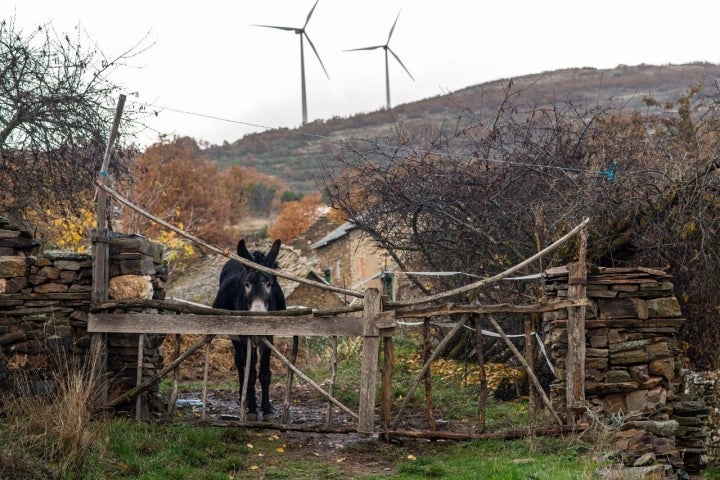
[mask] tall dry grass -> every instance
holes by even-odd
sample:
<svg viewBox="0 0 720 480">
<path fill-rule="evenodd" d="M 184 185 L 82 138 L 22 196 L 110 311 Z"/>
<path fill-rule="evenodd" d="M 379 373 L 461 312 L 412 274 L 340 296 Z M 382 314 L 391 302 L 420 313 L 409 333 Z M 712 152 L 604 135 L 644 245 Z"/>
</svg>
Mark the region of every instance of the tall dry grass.
<svg viewBox="0 0 720 480">
<path fill-rule="evenodd" d="M 102 420 L 92 414 L 99 385 L 98 366 L 92 361 L 81 363 L 76 357 L 60 354 L 52 368 L 52 381 L 46 381 L 29 374 L 18 374 L 14 393 L 3 393 L 0 419 L 0 478 L 81 478 L 91 456 L 99 453 L 99 438 L 102 427 Z M 36 391 L 38 385 L 49 387 L 40 392 Z"/>
</svg>

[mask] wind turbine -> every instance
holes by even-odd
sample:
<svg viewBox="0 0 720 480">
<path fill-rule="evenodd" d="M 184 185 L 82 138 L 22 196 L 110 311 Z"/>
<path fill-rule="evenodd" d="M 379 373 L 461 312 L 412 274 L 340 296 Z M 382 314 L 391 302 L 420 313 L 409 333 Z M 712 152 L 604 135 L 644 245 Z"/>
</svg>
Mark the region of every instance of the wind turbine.
<svg viewBox="0 0 720 480">
<path fill-rule="evenodd" d="M 396 25 L 399 18 L 400 12 L 399 12 L 389 32 L 388 38 L 386 44 L 348 50 L 344 51 L 358 51 L 365 50 L 384 49 L 385 53 L 386 86 L 386 101 L 388 111 L 391 107 L 390 90 L 388 51 L 394 57 L 414 82 L 414 78 L 395 52 L 389 47 L 389 43 Z"/>
<path fill-rule="evenodd" d="M 303 125 L 307 123 L 307 111 L 306 88 L 304 58 L 304 39 L 307 39 L 329 81 L 329 76 L 319 55 L 315 47 L 306 32 L 307 25 L 316 7 L 319 0 L 316 1 L 307 16 L 305 23 L 302 27 L 292 27 L 269 25 L 254 25 L 254 26 L 291 31 L 299 35 L 300 39 L 301 81 L 302 109 L 302 121 Z"/>
</svg>

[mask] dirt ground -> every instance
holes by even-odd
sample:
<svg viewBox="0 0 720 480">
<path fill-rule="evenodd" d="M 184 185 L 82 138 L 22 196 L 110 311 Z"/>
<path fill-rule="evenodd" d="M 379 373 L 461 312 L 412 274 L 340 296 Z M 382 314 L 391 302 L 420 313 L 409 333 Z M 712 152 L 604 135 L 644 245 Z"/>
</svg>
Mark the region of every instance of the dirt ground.
<svg viewBox="0 0 720 480">
<path fill-rule="evenodd" d="M 331 422 L 327 423 L 328 401 L 313 388 L 296 378 L 293 385 L 287 427 L 280 422 L 286 390 L 286 375 L 276 375 L 271 386 L 271 399 L 277 419 L 265 429 L 255 424 L 248 431 L 250 435 L 277 432 L 282 438 L 288 454 L 313 455 L 339 471 L 344 478 L 353 478 L 364 475 L 388 475 L 394 473 L 397 462 L 403 459 L 411 449 L 416 454 L 433 448 L 437 443 L 424 440 L 411 439 L 406 442 L 394 440 L 389 444 L 374 438 L 362 438 L 352 430 L 357 421 L 337 407 L 332 408 Z M 229 340 L 218 338 L 212 342 L 208 392 L 205 416 L 207 421 L 222 425 L 234 425 L 240 420 L 239 381 L 232 357 L 232 345 Z M 175 415 L 178 420 L 200 420 L 202 408 L 202 391 L 200 385 L 204 369 L 204 351 L 191 357 L 180 369 L 182 384 L 194 387 L 179 389 Z M 289 355 L 290 345 L 282 339 L 275 339 L 275 345 L 284 354 Z M 273 355 L 272 372 L 286 372 L 286 367 Z M 348 430 L 349 433 L 302 431 L 303 427 L 309 430 L 326 427 L 330 430 Z M 201 338 L 187 337 L 182 340 L 182 350 Z M 164 346 L 166 352 L 174 351 L 174 344 L 168 340 Z M 212 385 L 222 385 L 216 389 Z"/>
</svg>

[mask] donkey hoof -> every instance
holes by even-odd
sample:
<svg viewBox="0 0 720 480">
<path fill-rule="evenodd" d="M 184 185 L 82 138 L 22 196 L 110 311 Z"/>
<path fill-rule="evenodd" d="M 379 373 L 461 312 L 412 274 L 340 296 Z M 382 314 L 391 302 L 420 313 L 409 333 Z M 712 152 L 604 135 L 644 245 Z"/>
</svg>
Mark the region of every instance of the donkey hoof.
<svg viewBox="0 0 720 480">
<path fill-rule="evenodd" d="M 273 412 L 263 413 L 263 421 L 266 422 L 274 422 L 276 419 L 276 417 L 274 413 Z"/>
<path fill-rule="evenodd" d="M 258 420 L 258 414 L 254 412 L 248 412 L 245 417 L 246 421 L 253 422 L 259 421 Z"/>
</svg>

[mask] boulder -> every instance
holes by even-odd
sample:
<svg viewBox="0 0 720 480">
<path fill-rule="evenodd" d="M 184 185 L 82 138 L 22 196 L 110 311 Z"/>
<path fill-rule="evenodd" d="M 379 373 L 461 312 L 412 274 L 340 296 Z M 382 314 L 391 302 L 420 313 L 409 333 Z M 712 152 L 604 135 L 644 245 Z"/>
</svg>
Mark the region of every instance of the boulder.
<svg viewBox="0 0 720 480">
<path fill-rule="evenodd" d="M 116 300 L 127 299 L 152 299 L 154 292 L 150 275 L 129 275 L 121 275 L 110 279 L 108 293 L 109 297 Z"/>
</svg>

